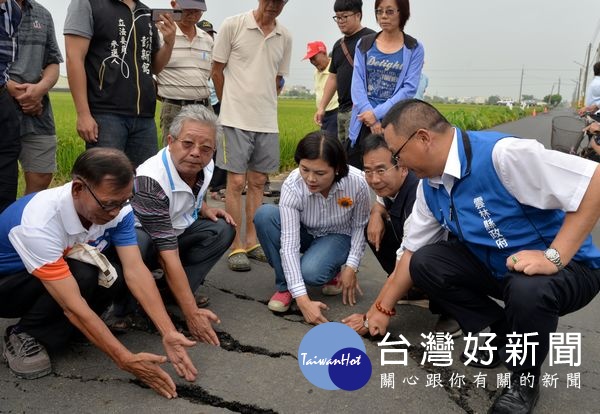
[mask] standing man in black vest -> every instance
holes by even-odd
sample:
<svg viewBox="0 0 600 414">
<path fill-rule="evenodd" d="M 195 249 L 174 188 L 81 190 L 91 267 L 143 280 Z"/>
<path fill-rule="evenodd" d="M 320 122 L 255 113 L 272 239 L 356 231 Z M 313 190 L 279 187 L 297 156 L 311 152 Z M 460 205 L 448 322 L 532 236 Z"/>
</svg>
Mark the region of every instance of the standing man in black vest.
<svg viewBox="0 0 600 414">
<path fill-rule="evenodd" d="M 156 97 L 153 75 L 160 73 L 170 59 L 175 40 L 176 26 L 170 14 L 161 15 L 157 21 L 153 21 L 150 8 L 138 0 L 70 0 L 64 27 L 67 72 L 70 89 L 77 112 L 77 132 L 86 143 L 86 148 L 97 147 L 111 147 L 124 151 L 135 166 L 139 165 L 158 151 L 155 117 Z M 160 47 L 158 31 L 162 34 L 163 43 Z"/>
<path fill-rule="evenodd" d="M 353 61 L 356 45 L 359 39 L 366 35 L 375 32 L 361 25 L 363 0 L 336 0 L 334 4 L 335 15 L 333 18 L 344 36 L 334 44 L 331 56 L 330 73 L 324 88 L 323 96 L 317 111 L 314 116 L 314 121 L 321 126 L 325 114 L 325 110 L 337 90 L 339 104 L 338 111 L 338 138 L 344 142 L 349 137 L 349 125 L 352 106 L 351 87 L 353 68 Z"/>
</svg>

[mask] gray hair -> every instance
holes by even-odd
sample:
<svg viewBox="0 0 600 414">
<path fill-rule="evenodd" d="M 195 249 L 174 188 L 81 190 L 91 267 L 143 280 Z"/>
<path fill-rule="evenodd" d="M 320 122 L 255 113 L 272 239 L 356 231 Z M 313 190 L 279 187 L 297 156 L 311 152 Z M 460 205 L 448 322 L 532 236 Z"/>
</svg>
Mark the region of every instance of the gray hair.
<svg viewBox="0 0 600 414">
<path fill-rule="evenodd" d="M 193 105 L 189 105 L 183 106 L 172 122 L 169 129 L 169 134 L 174 138 L 178 137 L 185 121 L 196 121 L 204 124 L 209 127 L 214 128 L 216 133 L 215 137 L 222 133 L 222 128 L 215 113 L 211 110 L 202 105 L 195 104 Z"/>
</svg>

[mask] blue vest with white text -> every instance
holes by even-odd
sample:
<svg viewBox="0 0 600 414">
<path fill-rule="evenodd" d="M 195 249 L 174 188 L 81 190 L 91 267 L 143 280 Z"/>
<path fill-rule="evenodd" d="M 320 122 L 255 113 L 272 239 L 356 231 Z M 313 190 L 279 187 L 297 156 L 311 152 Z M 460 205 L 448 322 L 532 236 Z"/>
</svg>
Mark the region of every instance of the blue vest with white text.
<svg viewBox="0 0 600 414">
<path fill-rule="evenodd" d="M 432 187 L 426 179 L 423 188 L 426 202 L 436 220 L 469 248 L 490 270 L 496 278 L 501 279 L 508 271 L 506 267 L 506 259 L 514 253 L 523 250 L 544 250 L 550 246 L 564 221 L 565 213 L 561 210 L 545 210 L 521 204 L 504 187 L 493 166 L 492 155 L 493 148 L 499 140 L 505 138 L 506 134 L 494 132 L 463 132 L 457 129 L 457 139 L 461 168 L 461 178 L 455 181 L 450 196 L 442 184 L 438 188 Z M 594 245 L 590 234 L 572 259 L 595 269 L 600 267 L 600 251 Z"/>
</svg>

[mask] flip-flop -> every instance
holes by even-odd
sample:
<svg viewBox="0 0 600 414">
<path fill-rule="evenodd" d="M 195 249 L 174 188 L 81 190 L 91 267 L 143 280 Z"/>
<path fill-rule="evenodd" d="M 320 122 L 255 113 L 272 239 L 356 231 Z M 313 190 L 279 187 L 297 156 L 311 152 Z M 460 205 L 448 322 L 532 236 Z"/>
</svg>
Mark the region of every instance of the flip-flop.
<svg viewBox="0 0 600 414">
<path fill-rule="evenodd" d="M 281 195 L 279 194 L 281 194 L 279 190 L 267 190 L 263 192 L 263 196 L 268 197 L 276 197 Z"/>
<path fill-rule="evenodd" d="M 250 262 L 246 253 L 246 250 L 242 249 L 234 249 L 229 255 L 227 260 L 229 268 L 234 271 L 248 271 L 251 269 Z"/>
<path fill-rule="evenodd" d="M 260 244 L 256 244 L 256 245 L 246 250 L 246 253 L 248 258 L 263 262 L 268 262 L 268 260 L 261 245 Z"/>
</svg>

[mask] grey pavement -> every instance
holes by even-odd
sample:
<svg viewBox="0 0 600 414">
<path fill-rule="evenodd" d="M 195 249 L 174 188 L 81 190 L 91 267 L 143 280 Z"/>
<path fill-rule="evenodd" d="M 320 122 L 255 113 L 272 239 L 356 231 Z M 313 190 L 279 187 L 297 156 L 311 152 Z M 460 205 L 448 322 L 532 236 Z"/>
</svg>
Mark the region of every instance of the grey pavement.
<svg viewBox="0 0 600 414">
<path fill-rule="evenodd" d="M 321 390 L 307 381 L 299 369 L 297 356 L 299 343 L 311 327 L 303 322 L 297 310 L 280 317 L 267 310 L 266 304 L 274 289 L 274 273 L 267 264 L 254 262 L 251 272 L 239 273 L 229 271 L 224 257 L 211 272 L 200 292 L 211 297 L 210 309 L 218 314 L 223 322 L 218 327 L 221 347 L 199 344 L 189 351 L 200 373 L 194 384 L 177 378 L 179 398 L 169 401 L 143 387 L 128 374 L 121 371 L 101 352 L 89 345 L 72 345 L 62 354 L 53 356 L 53 374 L 39 380 L 22 380 L 13 376 L 4 364 L 0 364 L 0 413 L 222 413 L 229 412 L 252 413 L 485 413 L 496 395 L 496 374 L 506 372 L 503 368 L 481 371 L 488 374 L 487 387 L 477 387 L 473 378 L 480 370 L 464 366 L 457 358 L 465 345 L 461 339 L 456 340 L 453 365 L 446 368 L 420 365 L 423 349 L 420 334 L 432 331 L 436 317 L 424 309 L 400 305 L 389 329 L 393 338 L 402 333 L 410 343 L 408 366 L 392 365 L 381 366 L 380 350 L 375 340 L 365 339 L 366 352 L 373 364 L 372 378 L 364 388 L 354 392 Z M 581 367 L 546 366 L 544 371 L 560 376 L 556 388 L 544 388 L 535 413 L 595 413 L 600 411 L 600 330 L 597 316 L 600 311 L 600 303 L 597 298 L 586 308 L 560 319 L 559 332 L 581 332 L 583 339 Z M 323 297 L 318 289 L 310 290 L 311 297 L 326 302 L 330 308 L 325 315 L 332 321 L 337 321 L 351 313 L 365 311 L 375 298 L 386 276 L 368 249 L 359 272 L 360 283 L 365 294 L 355 307 L 343 306 L 340 297 Z M 552 113 L 531 117 L 495 128 L 521 136 L 535 138 L 549 146 Z M 162 353 L 160 337 L 153 332 L 133 331 L 119 337 L 132 350 Z M 579 372 L 581 376 L 581 388 L 567 388 L 566 375 Z M 435 388 L 426 386 L 428 374 L 440 374 L 444 386 Z M 395 373 L 394 389 L 381 387 L 381 374 Z M 465 374 L 465 386 L 451 388 L 448 381 L 453 374 Z M 411 377 L 420 379 L 416 386 L 409 385 L 402 380 Z M 12 321 L 0 318 L 2 332 Z M 166 364 L 166 370 L 175 377 L 173 369 Z M 600 235 L 597 227 L 594 233 L 597 240 Z M 178 326 L 184 327 L 177 315 Z M 280 183 L 274 182 L 273 187 L 277 189 Z"/>
</svg>

